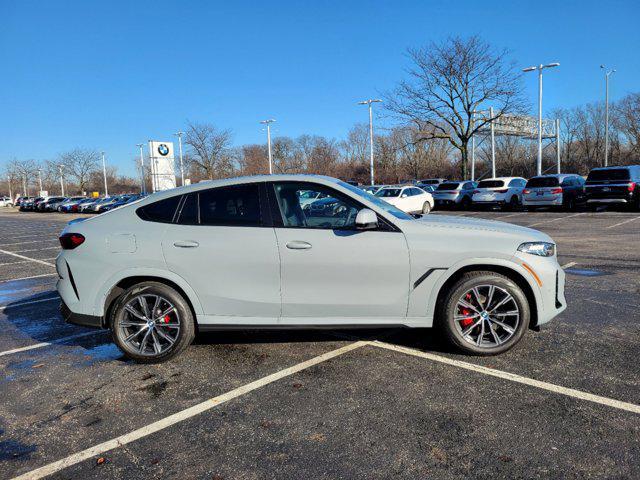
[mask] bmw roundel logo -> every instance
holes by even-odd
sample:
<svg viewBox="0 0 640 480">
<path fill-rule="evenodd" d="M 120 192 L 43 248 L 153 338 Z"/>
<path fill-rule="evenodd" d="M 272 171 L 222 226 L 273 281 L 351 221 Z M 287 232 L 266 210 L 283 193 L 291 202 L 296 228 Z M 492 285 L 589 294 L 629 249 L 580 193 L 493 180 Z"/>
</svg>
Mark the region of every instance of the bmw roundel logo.
<svg viewBox="0 0 640 480">
<path fill-rule="evenodd" d="M 160 144 L 158 147 L 158 151 L 162 156 L 166 156 L 169 152 L 169 149 L 167 145 L 165 144 Z"/>
</svg>

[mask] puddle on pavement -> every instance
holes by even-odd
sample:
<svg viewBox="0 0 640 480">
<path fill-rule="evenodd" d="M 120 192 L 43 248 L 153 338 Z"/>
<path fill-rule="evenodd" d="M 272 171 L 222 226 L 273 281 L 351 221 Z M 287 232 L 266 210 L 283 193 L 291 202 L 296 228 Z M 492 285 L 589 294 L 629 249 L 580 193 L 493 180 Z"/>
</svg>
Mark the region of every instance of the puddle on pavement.
<svg viewBox="0 0 640 480">
<path fill-rule="evenodd" d="M 77 352 L 86 358 L 86 362 L 83 363 L 90 365 L 99 362 L 103 362 L 117 360 L 123 358 L 123 354 L 115 344 L 111 343 L 106 343 Z"/>
<path fill-rule="evenodd" d="M 602 271 L 585 269 L 579 269 L 569 268 L 565 269 L 565 273 L 573 275 L 591 277 L 595 277 L 599 276 L 610 275 L 610 273 Z"/>
</svg>

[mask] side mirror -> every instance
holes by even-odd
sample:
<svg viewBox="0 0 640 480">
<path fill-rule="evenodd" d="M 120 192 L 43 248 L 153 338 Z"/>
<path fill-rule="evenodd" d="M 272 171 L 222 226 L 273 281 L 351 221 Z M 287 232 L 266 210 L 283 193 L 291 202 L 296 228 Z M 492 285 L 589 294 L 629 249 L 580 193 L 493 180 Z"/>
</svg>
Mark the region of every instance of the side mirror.
<svg viewBox="0 0 640 480">
<path fill-rule="evenodd" d="M 376 213 L 368 208 L 365 208 L 360 210 L 357 214 L 355 222 L 356 229 L 361 230 L 365 230 L 374 229 L 378 227 L 378 221 Z"/>
<path fill-rule="evenodd" d="M 403 194 L 402 193 L 401 198 L 405 198 L 409 195 L 406 194 Z"/>
</svg>

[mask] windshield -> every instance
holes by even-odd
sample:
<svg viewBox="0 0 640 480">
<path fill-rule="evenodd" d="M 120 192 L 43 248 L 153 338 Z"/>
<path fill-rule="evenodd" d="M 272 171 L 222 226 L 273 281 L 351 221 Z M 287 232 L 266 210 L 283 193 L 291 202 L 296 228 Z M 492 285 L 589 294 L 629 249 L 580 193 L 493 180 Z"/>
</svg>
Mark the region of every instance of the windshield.
<svg viewBox="0 0 640 480">
<path fill-rule="evenodd" d="M 440 191 L 447 190 L 455 190 L 459 188 L 460 183 L 456 182 L 446 182 L 448 183 L 443 183 L 438 186 L 436 190 Z"/>
<path fill-rule="evenodd" d="M 593 170 L 588 174 L 587 181 L 615 180 L 623 180 L 625 181 L 630 179 L 629 170 L 624 168 L 619 168 L 617 169 L 611 169 Z"/>
<path fill-rule="evenodd" d="M 400 194 L 400 189 L 394 189 L 384 188 L 386 189 L 382 189 L 375 194 L 378 197 L 398 197 Z"/>
<path fill-rule="evenodd" d="M 337 181 L 339 185 L 345 188 L 358 197 L 362 198 L 376 205 L 377 207 L 399 219 L 404 220 L 413 220 L 413 218 L 408 214 L 375 196 L 365 191 L 341 181 Z"/>
<path fill-rule="evenodd" d="M 504 187 L 504 181 L 500 180 L 484 180 L 480 182 L 479 183 L 477 187 L 478 188 L 497 188 Z"/>
<path fill-rule="evenodd" d="M 554 187 L 559 186 L 559 179 L 556 177 L 536 177 L 529 179 L 526 185 L 527 188 Z"/>
</svg>

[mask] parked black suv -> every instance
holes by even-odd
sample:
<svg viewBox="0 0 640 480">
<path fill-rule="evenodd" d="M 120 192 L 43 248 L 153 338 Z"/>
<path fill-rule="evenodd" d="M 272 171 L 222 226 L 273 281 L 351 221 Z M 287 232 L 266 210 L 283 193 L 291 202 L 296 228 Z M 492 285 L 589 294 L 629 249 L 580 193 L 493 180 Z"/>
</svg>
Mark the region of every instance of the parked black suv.
<svg viewBox="0 0 640 480">
<path fill-rule="evenodd" d="M 595 208 L 599 205 L 610 204 L 614 204 L 626 206 L 631 209 L 640 210 L 640 165 L 632 165 L 628 166 L 617 166 L 598 168 L 592 169 L 588 176 L 585 187 L 586 197 L 588 206 Z"/>
</svg>

